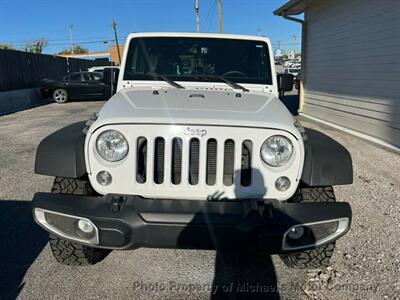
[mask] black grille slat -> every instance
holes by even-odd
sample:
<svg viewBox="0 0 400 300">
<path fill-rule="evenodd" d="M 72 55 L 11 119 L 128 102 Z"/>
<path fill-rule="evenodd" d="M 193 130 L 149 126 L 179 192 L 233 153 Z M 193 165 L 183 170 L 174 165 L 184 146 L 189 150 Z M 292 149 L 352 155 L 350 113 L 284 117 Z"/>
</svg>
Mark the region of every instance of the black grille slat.
<svg viewBox="0 0 400 300">
<path fill-rule="evenodd" d="M 136 181 L 139 183 L 145 183 L 146 181 L 146 171 L 147 151 L 147 139 L 144 137 L 139 137 L 137 140 L 137 145 L 136 166 Z"/>
<path fill-rule="evenodd" d="M 181 183 L 182 167 L 182 139 L 180 138 L 174 138 L 172 142 L 172 152 L 171 173 L 171 179 L 172 183 L 176 185 Z"/>
<path fill-rule="evenodd" d="M 252 181 L 251 174 L 251 166 L 252 146 L 252 142 L 249 140 L 245 140 L 242 144 L 241 168 L 241 185 L 244 186 L 250 186 Z"/>
<path fill-rule="evenodd" d="M 162 184 L 164 180 L 164 174 L 165 146 L 165 142 L 163 138 L 159 137 L 155 139 L 154 152 L 154 182 L 157 184 Z"/>
<path fill-rule="evenodd" d="M 198 139 L 194 138 L 190 140 L 189 151 L 189 183 L 192 185 L 197 185 L 199 181 L 199 169 L 200 149 L 200 143 Z"/>
<path fill-rule="evenodd" d="M 224 185 L 229 186 L 233 185 L 234 169 L 234 141 L 230 139 L 231 140 L 226 140 L 224 146 L 224 164 L 223 181 Z"/>
<path fill-rule="evenodd" d="M 214 139 L 209 139 L 207 143 L 207 149 L 206 170 L 206 181 L 207 185 L 215 185 L 216 181 L 217 160 L 217 141 Z"/>
<path fill-rule="evenodd" d="M 188 175 L 188 183 L 191 185 L 198 185 L 200 177 L 200 163 L 204 163 L 205 169 L 205 182 L 199 183 L 214 186 L 221 181 L 224 186 L 232 186 L 235 182 L 235 177 L 240 176 L 240 182 L 235 183 L 247 188 L 252 185 L 252 165 L 253 145 L 251 140 L 245 140 L 237 145 L 233 139 L 229 139 L 217 141 L 214 137 L 204 141 L 205 161 L 200 162 L 200 140 L 195 137 L 191 138 L 187 146 L 183 146 L 183 137 L 174 137 L 169 145 L 169 159 L 165 158 L 166 152 L 166 141 L 161 137 L 149 140 L 145 137 L 138 137 L 136 145 L 136 183 L 143 184 L 149 181 L 158 184 L 163 184 L 165 181 L 165 164 L 167 159 L 169 165 L 167 169 L 171 168 L 169 176 L 171 176 L 169 183 L 176 185 L 181 185 L 184 175 Z M 148 180 L 147 167 L 148 159 L 152 159 L 153 166 L 150 166 L 153 173 Z M 184 170 L 183 165 L 184 151 L 188 152 L 189 158 L 188 165 Z M 241 155 L 241 161 L 240 166 L 235 166 L 235 159 L 236 155 Z M 151 150 L 151 158 L 148 156 L 149 142 L 154 143 L 154 149 Z M 221 155 L 220 165 L 222 170 L 217 170 L 217 164 L 219 160 L 219 155 Z M 217 178 L 217 171 L 222 178 Z"/>
</svg>

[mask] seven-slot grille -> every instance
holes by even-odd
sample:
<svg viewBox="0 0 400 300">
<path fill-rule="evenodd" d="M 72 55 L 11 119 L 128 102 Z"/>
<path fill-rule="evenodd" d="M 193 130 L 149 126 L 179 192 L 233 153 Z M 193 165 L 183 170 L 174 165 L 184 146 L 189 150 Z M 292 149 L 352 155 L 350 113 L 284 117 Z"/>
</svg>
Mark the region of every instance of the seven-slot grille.
<svg viewBox="0 0 400 300">
<path fill-rule="evenodd" d="M 221 183 L 226 186 L 233 186 L 236 177 L 240 178 L 240 185 L 246 187 L 251 185 L 252 149 L 252 142 L 249 140 L 244 140 L 241 144 L 236 145 L 233 139 L 218 140 L 214 138 L 204 139 L 195 138 L 185 139 L 177 137 L 167 140 L 162 137 L 158 137 L 154 139 L 149 139 L 145 137 L 139 137 L 136 141 L 136 182 L 142 184 L 151 181 L 156 184 L 171 183 L 175 185 L 186 183 L 195 186 L 199 184 L 211 186 Z M 201 170 L 204 170 L 204 174 L 200 174 Z"/>
</svg>

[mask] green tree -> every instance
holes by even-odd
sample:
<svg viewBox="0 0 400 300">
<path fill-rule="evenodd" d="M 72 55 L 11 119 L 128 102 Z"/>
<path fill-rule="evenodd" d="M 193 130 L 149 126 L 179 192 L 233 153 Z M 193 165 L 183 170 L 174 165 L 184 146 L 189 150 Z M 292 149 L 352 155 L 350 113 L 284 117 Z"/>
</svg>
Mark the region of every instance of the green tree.
<svg viewBox="0 0 400 300">
<path fill-rule="evenodd" d="M 41 54 L 46 46 L 48 45 L 48 41 L 46 39 L 42 38 L 40 38 L 40 39 L 28 41 L 25 46 L 24 49 L 26 52 L 37 53 Z"/>
<path fill-rule="evenodd" d="M 8 44 L 0 44 L 0 49 L 7 50 L 16 50 L 12 45 Z"/>
<path fill-rule="evenodd" d="M 72 51 L 70 48 L 62 50 L 56 54 L 62 55 L 77 54 L 83 54 L 88 53 L 88 49 L 85 48 L 79 45 L 74 45 L 72 49 Z"/>
</svg>

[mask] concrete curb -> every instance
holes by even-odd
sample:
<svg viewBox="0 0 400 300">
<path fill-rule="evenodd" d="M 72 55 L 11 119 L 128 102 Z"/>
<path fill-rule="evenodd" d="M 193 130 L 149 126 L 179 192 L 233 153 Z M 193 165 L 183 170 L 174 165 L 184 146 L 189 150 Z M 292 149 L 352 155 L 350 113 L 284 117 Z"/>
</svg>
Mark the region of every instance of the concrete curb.
<svg viewBox="0 0 400 300">
<path fill-rule="evenodd" d="M 45 99 L 41 97 L 40 90 L 39 88 L 30 88 L 28 89 L 23 89 L 0 92 L 0 116 L 31 108 L 42 105 L 48 104 L 50 103 L 49 99 Z"/>
<path fill-rule="evenodd" d="M 300 116 L 313 121 L 344 132 L 357 137 L 368 141 L 382 148 L 399 153 L 400 153 L 400 148 L 395 145 L 388 143 L 387 142 L 369 135 L 359 132 L 333 123 L 311 116 L 300 112 Z"/>
</svg>

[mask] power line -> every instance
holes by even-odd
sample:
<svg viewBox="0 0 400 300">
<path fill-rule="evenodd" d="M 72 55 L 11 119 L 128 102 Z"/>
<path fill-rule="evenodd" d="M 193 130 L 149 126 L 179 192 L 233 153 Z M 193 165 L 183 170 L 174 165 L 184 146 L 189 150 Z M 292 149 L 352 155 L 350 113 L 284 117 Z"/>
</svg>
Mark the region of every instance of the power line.
<svg viewBox="0 0 400 300">
<path fill-rule="evenodd" d="M 110 38 L 109 36 L 95 37 L 82 37 L 78 38 L 75 36 L 74 35 L 74 40 L 75 42 L 80 41 L 86 41 L 84 42 L 91 40 L 106 40 Z M 0 43 L 23 43 L 27 42 L 32 39 L 25 39 L 23 40 L 8 40 L 0 41 Z M 45 39 L 49 42 L 61 42 L 65 41 L 66 42 L 70 42 L 70 38 L 67 38 L 63 39 Z"/>
<path fill-rule="evenodd" d="M 209 20 L 210 15 L 213 10 L 213 8 L 215 4 L 215 1 L 217 0 L 215 0 L 210 4 L 206 18 L 204 20 L 204 24 L 207 24 Z"/>
<path fill-rule="evenodd" d="M 210 22 L 207 30 L 209 33 L 212 23 L 213 23 L 214 13 L 215 13 L 217 0 L 214 0 L 213 4 L 212 5 L 212 9 L 211 13 Z"/>
<path fill-rule="evenodd" d="M 92 41 L 84 42 L 79 42 L 79 44 L 91 44 L 104 43 L 104 44 L 109 42 L 113 42 L 116 40 L 112 39 L 107 40 Z M 70 46 L 70 43 L 48 43 L 47 47 L 54 46 Z M 17 47 L 23 47 L 27 45 L 25 44 L 11 44 L 12 46 Z"/>
<path fill-rule="evenodd" d="M 91 41 L 77 41 L 77 39 L 74 39 L 74 43 L 81 44 L 95 44 L 102 43 L 115 42 L 115 39 L 106 39 Z M 293 43 L 295 42 L 282 42 L 280 39 L 279 41 L 275 42 L 272 42 L 272 45 L 278 45 L 278 42 L 281 42 L 279 43 L 282 47 L 282 45 L 290 46 L 295 45 L 299 45 L 299 42 Z M 47 46 L 70 46 L 71 44 L 70 42 L 60 43 L 51 43 L 49 42 Z M 26 45 L 27 44 L 12 44 L 12 46 L 18 47 L 22 47 Z M 118 40 L 120 42 L 125 40 L 127 36 L 123 36 L 125 37 L 119 37 Z M 10 43 L 5 41 L 0 41 L 0 43 L 6 43 L 4 44 Z M 212 23 L 208 24 L 211 25 L 211 24 Z"/>
</svg>

